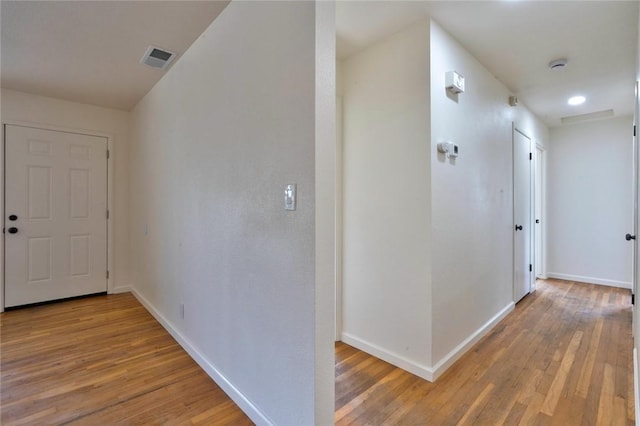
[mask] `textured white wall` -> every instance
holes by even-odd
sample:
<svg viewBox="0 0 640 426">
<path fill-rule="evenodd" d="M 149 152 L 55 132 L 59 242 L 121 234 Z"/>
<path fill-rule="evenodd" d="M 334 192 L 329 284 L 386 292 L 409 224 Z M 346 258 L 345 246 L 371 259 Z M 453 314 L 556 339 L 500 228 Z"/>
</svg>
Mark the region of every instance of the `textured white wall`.
<svg viewBox="0 0 640 426">
<path fill-rule="evenodd" d="M 343 340 L 423 376 L 420 369 L 430 365 L 430 251 L 429 160 L 429 26 L 423 21 L 344 61 L 342 67 L 344 157 L 343 192 Z"/>
<path fill-rule="evenodd" d="M 372 353 L 424 377 L 436 377 L 513 306 L 513 232 L 512 123 L 544 146 L 548 137 L 547 127 L 523 105 L 513 108 L 508 105 L 509 91 L 434 21 L 413 26 L 343 61 L 344 147 L 344 314 L 343 339 Z M 466 91 L 456 98 L 447 94 L 444 83 L 445 71 L 456 70 L 466 77 Z M 460 157 L 450 161 L 437 152 L 437 142 L 452 141 L 460 146 Z"/>
<path fill-rule="evenodd" d="M 131 113 L 131 197 L 132 284 L 139 295 L 210 365 L 233 386 L 235 399 L 249 402 L 244 405 L 255 421 L 286 425 L 307 425 L 324 416 L 316 412 L 317 397 L 316 372 L 316 205 L 315 175 L 316 5 L 312 2 L 232 2 Z M 283 192 L 286 183 L 298 184 L 298 211 L 284 211 Z M 185 319 L 179 316 L 180 304 L 184 303 Z M 326 327 L 334 327 L 329 311 Z"/>
<path fill-rule="evenodd" d="M 487 331 L 486 326 L 512 303 L 513 275 L 513 197 L 512 174 L 512 121 L 536 141 L 546 138 L 546 127 L 522 105 L 512 109 L 508 104 L 509 91 L 457 42 L 432 20 L 431 27 L 431 121 L 432 243 L 433 251 L 432 268 L 433 358 L 434 366 L 447 361 L 447 355 L 466 340 L 479 331 Z M 455 99 L 447 94 L 444 83 L 445 73 L 454 69 L 465 77 L 465 91 Z M 452 162 L 437 152 L 437 142 L 450 141 L 459 145 L 460 156 Z"/>
<path fill-rule="evenodd" d="M 632 232 L 633 219 L 632 178 L 632 116 L 570 125 L 551 129 L 548 162 L 548 223 L 549 231 L 548 276 L 553 277 L 630 288 L 632 277 L 632 244 L 624 240 L 624 234 Z"/>
<path fill-rule="evenodd" d="M 111 158 L 114 163 L 115 177 L 114 200 L 111 201 L 113 218 L 113 224 L 115 228 L 114 241 L 114 286 L 122 288 L 129 286 L 129 236 L 128 187 L 129 163 L 128 124 L 129 116 L 128 112 L 99 107 L 2 89 L 1 94 L 1 121 L 17 121 L 30 123 L 34 125 L 53 126 L 53 127 L 104 133 L 113 136 Z M 0 161 L 0 169 L 4 167 L 4 161 Z M 4 171 L 0 175 L 4 176 Z"/>
</svg>

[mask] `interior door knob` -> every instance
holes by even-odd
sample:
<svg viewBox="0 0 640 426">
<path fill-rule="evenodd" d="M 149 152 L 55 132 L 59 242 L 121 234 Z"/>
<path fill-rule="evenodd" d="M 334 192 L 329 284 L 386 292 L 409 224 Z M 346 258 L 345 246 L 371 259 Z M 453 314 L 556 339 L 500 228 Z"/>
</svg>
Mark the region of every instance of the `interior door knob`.
<svg viewBox="0 0 640 426">
<path fill-rule="evenodd" d="M 521 231 L 523 230 L 523 226 L 521 225 L 516 225 L 515 228 L 516 231 L 520 230 Z"/>
<path fill-rule="evenodd" d="M 627 234 L 626 233 L 625 238 L 628 241 L 637 239 L 636 238 L 636 237 L 634 234 L 633 236 L 629 234 Z"/>
<path fill-rule="evenodd" d="M 14 227 L 12 227 L 8 229 L 8 232 L 11 234 L 16 234 L 18 232 L 18 228 Z"/>
</svg>

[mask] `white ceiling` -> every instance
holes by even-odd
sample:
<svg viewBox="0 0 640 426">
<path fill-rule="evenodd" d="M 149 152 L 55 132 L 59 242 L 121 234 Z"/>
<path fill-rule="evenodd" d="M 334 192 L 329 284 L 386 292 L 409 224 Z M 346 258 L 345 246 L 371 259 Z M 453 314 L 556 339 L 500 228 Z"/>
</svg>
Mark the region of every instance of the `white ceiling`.
<svg viewBox="0 0 640 426">
<path fill-rule="evenodd" d="M 549 126 L 558 126 L 562 117 L 613 109 L 616 116 L 633 114 L 635 72 L 638 35 L 638 1 L 513 1 L 365 1 L 338 1 L 336 16 L 338 58 L 345 58 L 417 21 L 426 19 L 430 16 L 471 52 L 481 63 Z M 547 68 L 549 61 L 563 57 L 569 60 L 568 66 L 562 71 L 552 71 Z M 566 100 L 575 93 L 587 96 L 587 102 L 579 107 L 569 107 Z"/>
<path fill-rule="evenodd" d="M 338 1 L 336 6 L 337 46 L 339 59 L 347 57 L 419 20 L 426 20 L 430 16 L 458 40 L 505 85 L 550 126 L 558 126 L 562 117 L 613 109 L 616 116 L 632 114 L 638 23 L 638 1 L 400 1 Z M 181 55 L 227 5 L 229 1 L 1 1 L 1 85 L 6 88 L 85 103 L 130 110 L 165 73 L 139 64 L 140 58 L 150 44 L 177 52 Z M 567 57 L 570 63 L 564 71 L 553 72 L 547 68 L 547 62 L 560 57 Z M 568 96 L 581 93 L 589 100 L 581 107 L 569 107 L 566 103 Z"/>
<path fill-rule="evenodd" d="M 149 44 L 178 53 L 178 59 L 227 5 L 229 1 L 1 1 L 1 86 L 5 88 L 84 103 L 130 111 L 165 73 L 138 63 Z"/>
</svg>

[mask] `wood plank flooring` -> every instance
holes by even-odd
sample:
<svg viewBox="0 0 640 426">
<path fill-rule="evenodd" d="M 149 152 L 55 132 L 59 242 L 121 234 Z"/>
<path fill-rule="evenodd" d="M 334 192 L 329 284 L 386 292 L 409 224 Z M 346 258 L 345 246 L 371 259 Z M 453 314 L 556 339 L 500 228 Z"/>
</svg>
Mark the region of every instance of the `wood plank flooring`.
<svg viewBox="0 0 640 426">
<path fill-rule="evenodd" d="M 336 344 L 336 424 L 343 425 L 445 425 L 464 424 L 493 425 L 506 424 L 567 425 L 634 424 L 632 366 L 631 309 L 629 290 L 550 280 L 538 283 L 539 290 L 523 300 L 509 316 L 476 345 L 434 384 L 428 382 L 342 343 Z M 241 425 L 252 423 L 130 294 L 122 294 L 83 299 L 7 312 L 0 315 L 0 425 L 62 424 L 81 425 L 147 424 L 182 424 Z"/>
<path fill-rule="evenodd" d="M 336 425 L 530 425 L 634 425 L 634 413 L 631 315 L 630 294 L 628 290 L 562 281 L 547 280 L 538 282 L 538 290 L 521 301 L 513 312 L 499 324 L 433 384 L 342 343 L 336 344 Z"/>
<path fill-rule="evenodd" d="M 253 424 L 246 416 L 200 368 L 131 294 L 123 294 L 88 298 L 0 313 L 0 425 L 43 425 L 183 424 L 234 425 Z"/>
</svg>

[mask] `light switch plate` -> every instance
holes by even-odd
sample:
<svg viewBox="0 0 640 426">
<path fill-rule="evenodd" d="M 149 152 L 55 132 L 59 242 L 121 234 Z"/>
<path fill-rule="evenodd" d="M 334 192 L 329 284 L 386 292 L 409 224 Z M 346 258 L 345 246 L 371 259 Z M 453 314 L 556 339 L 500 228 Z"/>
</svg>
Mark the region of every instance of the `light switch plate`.
<svg viewBox="0 0 640 426">
<path fill-rule="evenodd" d="M 289 210 L 292 211 L 296 210 L 296 201 L 297 191 L 296 184 L 287 184 L 285 188 L 284 195 L 285 210 Z"/>
</svg>

